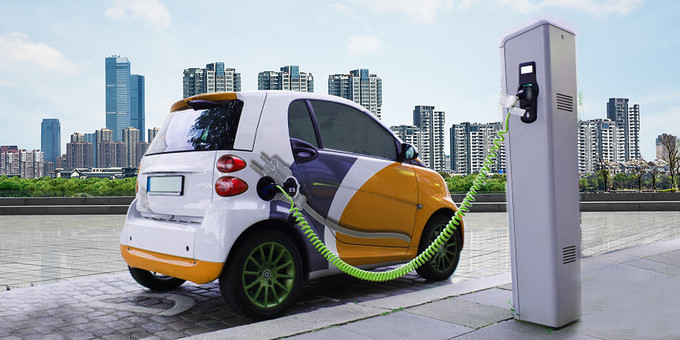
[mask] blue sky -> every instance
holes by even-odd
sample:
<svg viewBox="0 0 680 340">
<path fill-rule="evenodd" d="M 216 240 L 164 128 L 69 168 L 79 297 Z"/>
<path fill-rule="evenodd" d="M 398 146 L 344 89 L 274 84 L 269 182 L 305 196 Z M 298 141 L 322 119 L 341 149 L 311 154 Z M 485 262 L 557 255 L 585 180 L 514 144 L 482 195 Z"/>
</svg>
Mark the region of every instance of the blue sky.
<svg viewBox="0 0 680 340">
<path fill-rule="evenodd" d="M 115 54 L 130 58 L 133 73 L 146 75 L 146 127 L 160 126 L 172 103 L 182 98 L 181 75 L 185 67 L 203 67 L 209 62 L 222 61 L 242 74 L 242 90 L 257 90 L 257 72 L 294 64 L 315 76 L 315 92 L 327 93 L 327 75 L 364 67 L 383 78 L 383 122 L 388 125 L 411 124 L 414 105 L 431 105 L 446 112 L 447 140 L 450 124 L 464 122 L 488 122 L 501 120 L 497 102 L 500 91 L 499 41 L 506 33 L 545 16 L 567 24 L 576 30 L 578 85 L 584 96 L 580 119 L 605 118 L 608 97 L 625 97 L 641 106 L 641 148 L 644 159 L 654 158 L 654 140 L 660 133 L 680 134 L 680 27 L 680 2 L 629 0 L 545 0 L 541 1 L 523 0 L 438 0 L 238 1 L 172 1 L 150 0 L 81 1 L 1 1 L 0 8 L 0 145 L 16 145 L 26 149 L 40 148 L 40 123 L 43 118 L 60 118 L 64 145 L 72 132 L 91 132 L 105 126 L 104 57 Z"/>
</svg>

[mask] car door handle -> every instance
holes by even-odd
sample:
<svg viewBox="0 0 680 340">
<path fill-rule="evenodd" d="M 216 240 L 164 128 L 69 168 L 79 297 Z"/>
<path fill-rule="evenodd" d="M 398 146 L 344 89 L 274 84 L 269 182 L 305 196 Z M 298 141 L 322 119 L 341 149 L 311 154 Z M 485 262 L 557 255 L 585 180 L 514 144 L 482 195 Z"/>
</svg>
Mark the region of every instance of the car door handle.
<svg viewBox="0 0 680 340">
<path fill-rule="evenodd" d="M 314 160 L 318 157 L 318 152 L 316 148 L 310 144 L 304 141 L 296 139 L 291 139 L 291 145 L 293 153 L 294 158 L 297 163 L 303 163 L 308 162 Z"/>
</svg>

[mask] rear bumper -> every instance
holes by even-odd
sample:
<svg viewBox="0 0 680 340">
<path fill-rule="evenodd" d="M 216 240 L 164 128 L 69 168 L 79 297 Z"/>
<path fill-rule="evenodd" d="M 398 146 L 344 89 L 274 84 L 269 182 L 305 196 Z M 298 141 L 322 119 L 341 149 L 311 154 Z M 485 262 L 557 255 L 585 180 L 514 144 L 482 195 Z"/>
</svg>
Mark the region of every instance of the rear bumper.
<svg viewBox="0 0 680 340">
<path fill-rule="evenodd" d="M 126 262 L 130 267 L 139 268 L 186 280 L 199 284 L 207 283 L 213 281 L 219 277 L 223 269 L 224 263 L 220 263 L 196 260 L 158 253 L 128 246 L 122 244 L 120 247 L 122 256 Z"/>
</svg>

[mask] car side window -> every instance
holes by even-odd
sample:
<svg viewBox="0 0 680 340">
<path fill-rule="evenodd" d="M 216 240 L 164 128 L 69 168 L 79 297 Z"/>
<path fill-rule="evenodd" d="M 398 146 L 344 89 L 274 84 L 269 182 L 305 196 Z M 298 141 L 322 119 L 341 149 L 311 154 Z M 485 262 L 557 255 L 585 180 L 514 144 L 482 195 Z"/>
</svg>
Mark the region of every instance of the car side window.
<svg viewBox="0 0 680 340">
<path fill-rule="evenodd" d="M 316 118 L 323 148 L 331 149 L 397 160 L 396 143 L 394 137 L 374 120 L 365 113 L 349 106 L 332 102 L 313 100 L 311 104 Z"/>
<path fill-rule="evenodd" d="M 290 138 L 294 138 L 302 140 L 309 143 L 315 147 L 318 147 L 317 140 L 312 120 L 305 101 L 303 100 L 296 100 L 291 103 L 288 110 L 288 125 Z"/>
</svg>

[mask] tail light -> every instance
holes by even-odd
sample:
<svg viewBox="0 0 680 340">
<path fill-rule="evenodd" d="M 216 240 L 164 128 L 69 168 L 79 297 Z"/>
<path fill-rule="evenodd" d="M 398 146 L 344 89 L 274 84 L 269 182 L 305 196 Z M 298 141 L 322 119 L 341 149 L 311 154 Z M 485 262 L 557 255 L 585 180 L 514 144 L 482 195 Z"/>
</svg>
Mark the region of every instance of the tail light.
<svg viewBox="0 0 680 340">
<path fill-rule="evenodd" d="M 247 191 L 248 187 L 247 183 L 239 178 L 227 176 L 223 176 L 218 179 L 215 184 L 215 190 L 217 194 L 223 197 L 235 196 Z"/>
<path fill-rule="evenodd" d="M 242 169 L 246 167 L 245 161 L 238 157 L 230 155 L 222 155 L 218 160 L 216 166 L 218 171 L 225 173 L 235 172 Z"/>
</svg>

